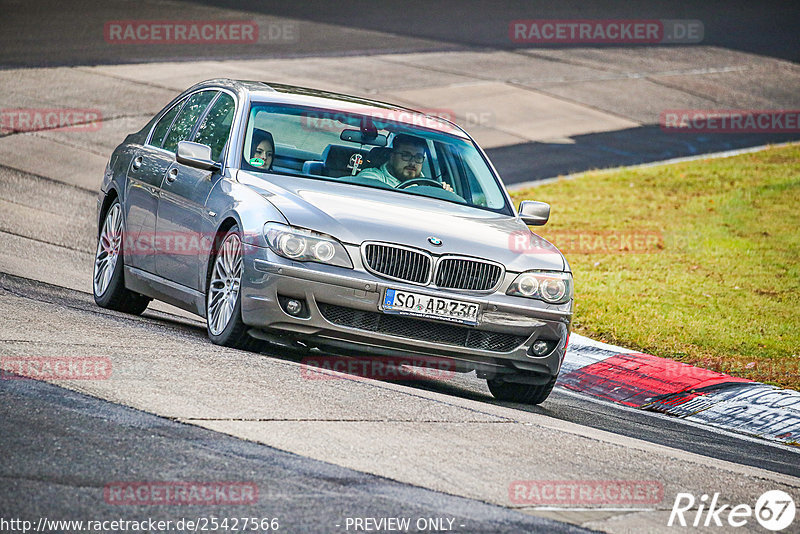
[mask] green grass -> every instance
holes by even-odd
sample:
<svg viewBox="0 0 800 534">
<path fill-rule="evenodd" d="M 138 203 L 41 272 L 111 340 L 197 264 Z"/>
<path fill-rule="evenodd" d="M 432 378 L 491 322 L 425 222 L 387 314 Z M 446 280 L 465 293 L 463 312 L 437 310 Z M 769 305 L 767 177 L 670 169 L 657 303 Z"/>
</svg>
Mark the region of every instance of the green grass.
<svg viewBox="0 0 800 534">
<path fill-rule="evenodd" d="M 588 173 L 574 180 L 561 180 L 513 194 L 514 200 L 535 199 L 552 204 L 550 223 L 532 230 L 558 245 L 571 232 L 638 233 L 648 231 L 660 232 L 663 242 L 646 253 L 600 253 L 583 250 L 564 251 L 574 273 L 576 297 L 574 331 L 614 344 L 751 379 L 800 390 L 800 144 L 722 159 L 710 159 L 641 169 Z"/>
</svg>

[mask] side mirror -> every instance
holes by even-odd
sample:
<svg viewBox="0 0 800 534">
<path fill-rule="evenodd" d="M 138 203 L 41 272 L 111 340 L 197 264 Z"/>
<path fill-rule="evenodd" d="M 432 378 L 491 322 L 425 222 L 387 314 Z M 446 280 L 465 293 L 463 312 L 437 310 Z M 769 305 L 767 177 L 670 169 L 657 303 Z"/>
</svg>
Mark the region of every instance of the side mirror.
<svg viewBox="0 0 800 534">
<path fill-rule="evenodd" d="M 519 208 L 519 218 L 527 225 L 541 226 L 546 224 L 549 219 L 550 211 L 550 205 L 544 202 L 532 201 L 521 201 Z"/>
<path fill-rule="evenodd" d="M 176 159 L 179 163 L 193 167 L 208 170 L 220 170 L 220 165 L 213 161 L 211 147 L 201 144 L 188 141 L 179 141 L 177 149 Z"/>
</svg>

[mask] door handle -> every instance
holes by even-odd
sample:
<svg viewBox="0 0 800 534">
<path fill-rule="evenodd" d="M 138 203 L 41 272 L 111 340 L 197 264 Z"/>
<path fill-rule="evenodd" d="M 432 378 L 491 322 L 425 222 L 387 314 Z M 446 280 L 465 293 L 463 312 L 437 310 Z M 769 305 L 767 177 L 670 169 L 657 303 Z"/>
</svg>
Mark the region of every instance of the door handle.
<svg viewBox="0 0 800 534">
<path fill-rule="evenodd" d="M 143 160 L 142 156 L 136 156 L 133 161 L 132 166 L 134 170 L 138 170 L 141 167 Z"/>
<path fill-rule="evenodd" d="M 166 178 L 167 183 L 171 183 L 175 181 L 178 175 L 178 170 L 177 168 L 173 168 L 168 171 Z"/>
</svg>

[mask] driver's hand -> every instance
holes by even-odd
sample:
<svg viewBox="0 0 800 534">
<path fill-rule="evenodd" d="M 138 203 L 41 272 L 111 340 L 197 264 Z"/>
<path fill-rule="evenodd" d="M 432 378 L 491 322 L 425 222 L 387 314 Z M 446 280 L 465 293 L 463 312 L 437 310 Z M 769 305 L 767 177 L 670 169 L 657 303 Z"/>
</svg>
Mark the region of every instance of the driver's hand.
<svg viewBox="0 0 800 534">
<path fill-rule="evenodd" d="M 441 182 L 442 188 L 445 190 L 450 192 L 454 192 L 454 191 L 451 185 L 445 182 Z"/>
</svg>

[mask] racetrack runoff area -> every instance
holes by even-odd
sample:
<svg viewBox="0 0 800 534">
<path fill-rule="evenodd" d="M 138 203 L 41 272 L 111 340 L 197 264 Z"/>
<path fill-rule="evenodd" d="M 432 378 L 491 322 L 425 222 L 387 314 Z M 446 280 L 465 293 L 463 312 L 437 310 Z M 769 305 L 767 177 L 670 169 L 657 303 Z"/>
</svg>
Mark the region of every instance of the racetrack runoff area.
<svg viewBox="0 0 800 534">
<path fill-rule="evenodd" d="M 685 48 L 650 46 L 637 48 L 494 51 L 457 51 L 357 56 L 254 60 L 204 61 L 0 70 L 0 88 L 3 92 L 3 125 L 20 125 L 21 133 L 0 136 L 0 161 L 9 166 L 96 191 L 110 151 L 129 133 L 138 129 L 178 93 L 197 81 L 218 77 L 269 81 L 324 89 L 392 102 L 446 117 L 466 128 L 488 152 L 507 185 L 597 168 L 636 164 L 800 139 L 800 133 L 686 131 L 678 134 L 661 128 L 662 114 L 669 110 L 750 109 L 800 109 L 800 68 L 792 62 L 707 46 Z M 83 125 L 69 131 L 55 131 L 45 113 L 56 110 L 73 112 L 66 119 Z"/>
<path fill-rule="evenodd" d="M 651 47 L 635 51 L 651 71 L 584 56 L 583 66 L 558 62 L 558 53 L 464 52 L 276 60 L 219 61 L 1 71 L 0 82 L 7 109 L 77 108 L 99 111 L 100 127 L 77 131 L 44 130 L 16 133 L 1 138 L 0 270 L 8 275 L 2 280 L 3 350 L 8 355 L 109 357 L 114 372 L 108 380 L 63 382 L 59 385 L 119 404 L 344 467 L 445 493 L 475 499 L 611 532 L 664 529 L 676 494 L 724 491 L 728 503 L 753 502 L 765 491 L 778 488 L 797 496 L 800 483 L 796 473 L 789 474 L 652 441 L 554 417 L 559 396 L 537 409 L 495 404 L 474 377 L 458 377 L 451 383 L 428 385 L 354 380 L 341 374 L 330 380 L 304 380 L 298 362 L 211 346 L 198 320 L 159 304 L 142 319 L 102 311 L 91 302 L 90 277 L 94 240 L 95 195 L 110 151 L 179 92 L 195 81 L 220 76 L 272 80 L 371 96 L 424 109 L 454 109 L 457 123 L 473 118 L 476 124 L 464 124 L 498 159 L 548 148 L 589 155 L 594 153 L 576 140 L 591 136 L 607 153 L 617 144 L 652 128 L 659 107 L 710 107 L 721 102 L 679 89 L 683 82 L 716 79 L 724 87 L 726 72 L 762 79 L 765 61 L 776 61 L 791 81 L 800 76 L 795 65 L 730 51 L 710 50 L 698 74 L 669 63 L 671 56 Z M 508 490 L 519 480 L 652 480 L 664 485 L 662 501 L 631 509 L 547 509 L 512 501 Z M 797 93 L 769 98 L 745 93 L 747 84 L 737 84 L 736 100 L 722 101 L 729 106 L 789 107 Z M 751 442 L 687 425 L 674 431 L 687 441 L 701 438 L 744 448 Z M 622 113 L 622 102 L 612 100 L 633 85 L 643 88 L 642 108 Z M 781 445 L 755 445 L 764 457 L 797 458 L 796 453 Z M 605 404 L 583 409 L 590 417 L 601 418 Z M 671 146 L 699 150 L 679 135 Z M 102 487 L 111 475 L 93 472 L 90 477 Z M 650 425 L 657 432 L 670 423 L 655 418 Z M 591 99 L 601 93 L 611 104 Z M 520 70 L 530 76 L 528 84 L 518 76 Z"/>
</svg>

